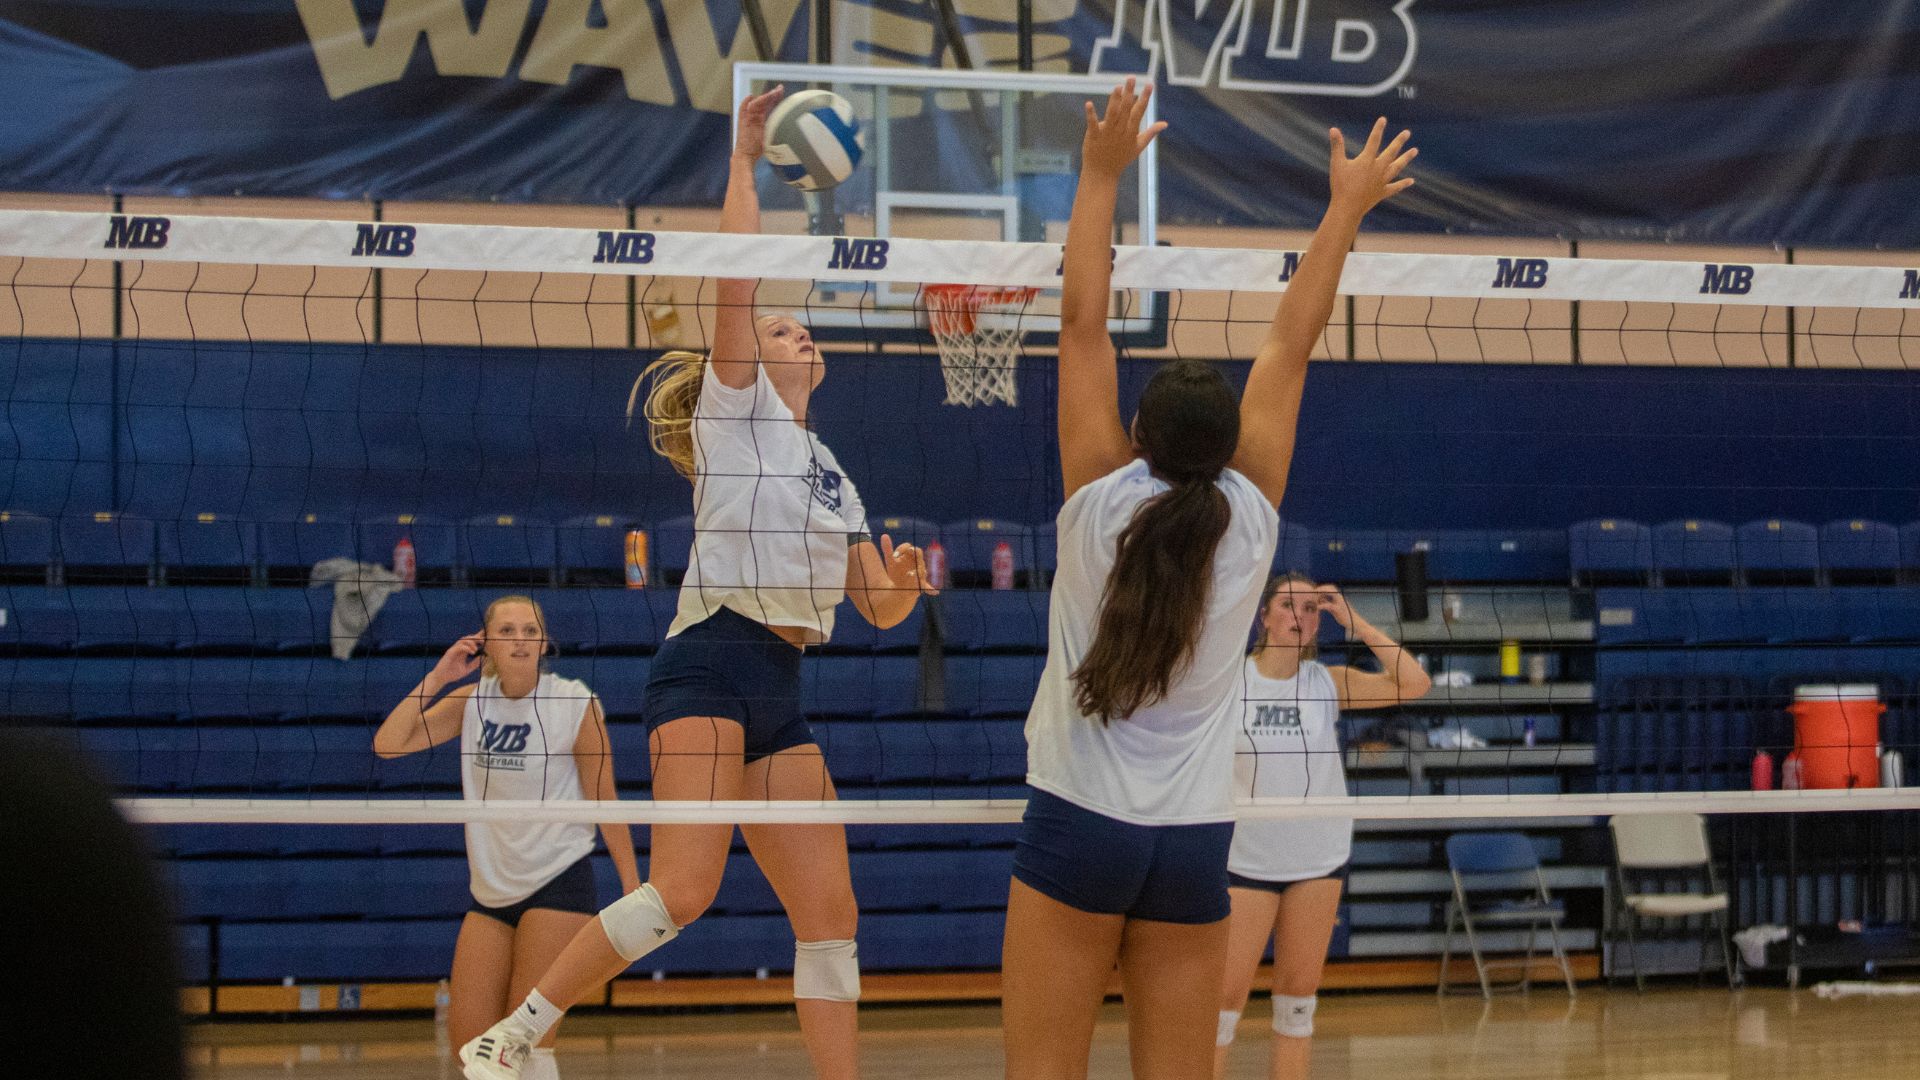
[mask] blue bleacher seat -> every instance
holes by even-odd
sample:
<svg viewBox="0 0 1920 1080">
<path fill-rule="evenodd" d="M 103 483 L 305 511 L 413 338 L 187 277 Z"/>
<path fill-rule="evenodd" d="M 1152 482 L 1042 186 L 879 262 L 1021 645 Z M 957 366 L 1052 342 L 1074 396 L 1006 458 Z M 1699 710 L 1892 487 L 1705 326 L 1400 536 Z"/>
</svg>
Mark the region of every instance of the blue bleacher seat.
<svg viewBox="0 0 1920 1080">
<path fill-rule="evenodd" d="M 428 917 L 457 918 L 465 912 L 472 902 L 469 864 L 465 857 L 443 855 L 410 857 L 385 856 L 371 861 L 362 889 L 357 898 L 363 912 L 370 918 L 415 918 Z"/>
<path fill-rule="evenodd" d="M 987 655 L 950 656 L 947 661 L 946 688 L 946 710 L 951 713 L 974 716 L 1024 716 L 1030 709 L 1045 661 L 1044 655 Z"/>
<path fill-rule="evenodd" d="M 1290 521 L 1282 520 L 1272 573 L 1277 575 L 1295 573 L 1311 575 L 1315 550 L 1313 534 L 1306 527 Z"/>
<path fill-rule="evenodd" d="M 256 859 L 175 860 L 164 865 L 162 877 L 171 887 L 181 919 L 257 920 L 350 917 L 365 914 L 375 865 L 372 860 L 348 859 L 311 860 L 270 858 Z M 421 910 L 420 914 L 456 914 Z"/>
<path fill-rule="evenodd" d="M 358 558 L 358 546 L 352 522 L 309 514 L 293 520 L 262 522 L 258 529 L 261 560 L 271 582 L 304 585 L 314 564 L 330 558 Z M 369 560 L 385 565 L 391 564 L 390 548 L 385 557 Z"/>
<path fill-rule="evenodd" d="M 78 631 L 77 619 L 65 588 L 54 588 L 41 585 L 0 585 L 0 603 L 7 611 L 6 623 L 0 627 L 0 646 L 10 651 L 43 652 L 63 652 L 73 649 Z"/>
<path fill-rule="evenodd" d="M 864 918 L 868 913 L 892 911 L 962 911 L 1004 908 L 1011 873 L 1012 851 L 1007 849 L 959 848 L 890 856 L 879 852 L 862 852 L 850 861 L 855 894 L 859 898 Z"/>
<path fill-rule="evenodd" d="M 173 584 L 247 581 L 253 577 L 259 556 L 256 525 L 211 513 L 201 513 L 188 517 L 164 520 L 156 524 L 158 558 L 164 580 Z"/>
<path fill-rule="evenodd" d="M 1653 528 L 1654 570 L 1662 582 L 1669 585 L 1723 585 L 1733 583 L 1736 565 L 1733 529 L 1721 522 L 1696 519 L 1683 519 L 1662 523 Z"/>
<path fill-rule="evenodd" d="M 1765 616 L 1756 598 L 1756 591 L 1715 588 L 1685 588 L 1670 590 L 1661 598 L 1667 602 L 1670 611 L 1685 627 L 1684 641 L 1696 644 L 1719 644 L 1766 641 L 1768 636 Z"/>
<path fill-rule="evenodd" d="M 51 581 L 57 559 L 53 521 L 39 515 L 0 510 L 0 573 L 6 580 L 30 583 L 47 583 Z"/>
<path fill-rule="evenodd" d="M 614 514 L 589 514 L 569 518 L 561 522 L 557 531 L 557 554 L 562 583 L 610 585 L 623 583 L 626 558 L 625 541 L 632 524 L 626 516 Z M 650 547 L 655 537 L 648 537 Z"/>
<path fill-rule="evenodd" d="M 188 612 L 180 589 L 139 586 L 107 585 L 68 586 L 65 598 L 75 618 L 75 646 L 80 649 L 118 652 L 133 650 L 169 650 L 175 647 L 182 635 Z"/>
<path fill-rule="evenodd" d="M 417 581 L 440 583 L 452 580 L 458 560 L 457 530 L 452 524 L 438 521 L 426 515 L 401 514 L 388 517 L 364 519 L 356 525 L 356 547 L 360 561 L 392 567 L 394 549 L 403 536 L 413 544 Z"/>
<path fill-rule="evenodd" d="M 178 622 L 179 631 L 174 645 L 179 648 L 267 653 L 325 648 L 328 644 L 331 597 L 318 590 L 295 588 L 226 588 L 207 586 L 194 586 L 177 589 L 186 610 Z"/>
<path fill-rule="evenodd" d="M 1837 585 L 1854 584 L 1892 584 L 1897 578 L 1901 565 L 1900 531 L 1886 523 L 1862 519 L 1844 519 L 1827 523 L 1821 528 L 1819 540 L 1821 561 L 1830 582 Z"/>
<path fill-rule="evenodd" d="M 880 737 L 875 724 L 864 721 L 815 720 L 811 725 L 815 738 L 825 757 L 829 773 L 837 784 L 871 784 L 877 782 L 881 772 L 882 756 Z"/>
<path fill-rule="evenodd" d="M 940 537 L 947 556 L 949 581 L 955 588 L 985 588 L 991 583 L 994 552 L 1004 543 L 1012 559 L 1014 587 L 1027 589 L 1032 583 L 1032 569 L 1036 563 L 1030 526 L 989 518 L 975 518 L 951 523 L 941 528 Z"/>
<path fill-rule="evenodd" d="M 807 656 L 802 663 L 802 707 L 809 715 L 828 716 L 884 717 L 914 715 L 920 708 L 920 665 L 917 657 L 885 655 L 844 655 L 822 654 Z"/>
<path fill-rule="evenodd" d="M 1605 518 L 1576 523 L 1568 528 L 1568 551 L 1570 567 L 1575 584 L 1608 585 L 1634 585 L 1649 582 L 1653 571 L 1652 531 L 1640 523 L 1623 519 Z"/>
<path fill-rule="evenodd" d="M 859 653 L 890 652 L 914 652 L 919 650 L 929 607 L 940 602 L 937 598 L 922 597 L 900 623 L 883 629 L 870 624 L 850 600 L 843 601 L 836 609 L 831 641 L 821 648 L 828 651 Z"/>
<path fill-rule="evenodd" d="M 231 981 L 293 981 L 405 979 L 434 979 L 444 977 L 453 953 L 460 922 L 412 919 L 387 921 L 264 922 L 227 924 L 220 928 L 219 977 Z"/>
<path fill-rule="evenodd" d="M 1017 834 L 1018 824 L 976 823 L 897 823 L 893 824 L 848 826 L 849 846 L 857 850 L 880 850 L 980 847 L 1011 848 Z M 918 784 L 863 789 L 854 784 L 843 782 L 835 775 L 841 799 L 893 799 L 917 802 L 936 799 L 1024 799 L 1028 791 L 1017 781 L 993 785 L 974 783 L 962 785 Z"/>
<path fill-rule="evenodd" d="M 592 630 L 568 629 L 562 637 L 563 649 L 576 647 L 583 651 L 652 652 L 664 640 L 677 611 L 679 599 L 676 590 L 660 588 L 638 590 L 596 588 L 568 590 L 572 597 L 563 603 L 570 619 L 591 620 Z M 582 635 L 576 646 L 566 643 L 573 635 Z M 550 594 L 540 593 L 543 605 Z"/>
<path fill-rule="evenodd" d="M 1777 519 L 1766 519 L 1744 523 L 1735 531 L 1736 555 L 1742 579 L 1749 584 L 1811 585 L 1819 579 L 1820 569 L 1819 531 L 1811 524 Z"/>
<path fill-rule="evenodd" d="M 982 591 L 951 592 L 938 598 L 947 649 L 951 651 L 1044 651 L 1047 644 L 1050 603 L 1050 595 L 1043 591 Z"/>
<path fill-rule="evenodd" d="M 1847 640 L 1864 643 L 1891 643 L 1920 644 L 1920 589 L 1909 587 L 1854 587 L 1833 589 L 1840 630 Z"/>
<path fill-rule="evenodd" d="M 1920 521 L 1901 526 L 1900 533 L 1901 565 L 1904 581 L 1920 581 Z"/>
<path fill-rule="evenodd" d="M 509 514 L 479 515 L 468 519 L 460 533 L 463 545 L 459 563 L 468 579 L 476 584 L 504 584 L 531 587 L 551 585 L 558 569 L 555 528 L 547 522 Z"/>
<path fill-rule="evenodd" d="M 1034 541 L 1036 563 L 1049 583 L 1058 563 L 1057 534 L 1057 525 L 1053 522 L 1048 522 L 1035 528 Z"/>
<path fill-rule="evenodd" d="M 71 712 L 76 659 L 71 654 L 29 658 L 0 656 L 0 713 L 10 717 L 43 717 L 60 716 Z"/>
<path fill-rule="evenodd" d="M 1549 530 L 1442 530 L 1431 533 L 1428 540 L 1428 575 L 1431 580 L 1446 583 L 1498 583 L 1503 584 L 1564 582 L 1570 573 L 1566 532 Z"/>
<path fill-rule="evenodd" d="M 652 523 L 646 527 L 649 537 L 649 556 L 660 579 L 659 585 L 670 588 L 678 587 L 688 568 L 694 536 L 694 519 L 689 515 Z"/>
<path fill-rule="evenodd" d="M 1342 585 L 1393 582 L 1396 575 L 1394 556 L 1395 552 L 1413 550 L 1415 546 L 1426 542 L 1425 534 L 1397 533 L 1381 530 L 1323 530 L 1313 533 L 1315 547 L 1311 573 L 1316 580 Z"/>
<path fill-rule="evenodd" d="M 131 515 L 101 512 L 93 514 L 69 515 L 59 519 L 58 540 L 62 572 L 68 581 L 112 581 L 117 583 L 144 584 L 152 581 L 155 570 L 155 529 L 152 521 Z"/>
<path fill-rule="evenodd" d="M 940 527 L 935 523 L 925 519 L 901 516 L 888 516 L 869 519 L 869 527 L 876 543 L 884 533 L 896 543 L 911 543 L 924 549 L 936 542 L 944 543 Z"/>
</svg>

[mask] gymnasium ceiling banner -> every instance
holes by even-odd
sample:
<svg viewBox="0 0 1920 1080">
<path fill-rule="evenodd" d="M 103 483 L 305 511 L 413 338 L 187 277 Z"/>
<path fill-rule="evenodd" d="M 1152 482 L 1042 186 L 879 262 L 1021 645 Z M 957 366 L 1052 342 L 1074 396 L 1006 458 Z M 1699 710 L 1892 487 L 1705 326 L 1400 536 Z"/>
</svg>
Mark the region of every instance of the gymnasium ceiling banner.
<svg viewBox="0 0 1920 1080">
<path fill-rule="evenodd" d="M 1379 214 L 1380 229 L 1920 249 L 1920 9 L 1912 0 L 1616 0 L 1578 4 L 1484 0 L 1034 0 L 1038 70 L 1147 75 L 1164 87 L 1161 219 L 1172 223 L 1310 227 L 1323 203 L 1326 127 L 1358 132 L 1381 113 L 1416 131 L 1420 185 Z M 731 60 L 760 58 L 735 0 L 0 0 L 0 190 L 665 205 L 717 205 L 723 186 Z M 955 67 L 957 52 L 928 0 L 838 0 L 832 4 L 836 62 Z M 1016 53 L 1012 0 L 954 0 L 967 54 L 977 66 L 1012 67 Z M 811 0 L 761 0 L 777 59 L 805 61 L 813 29 Z"/>
</svg>

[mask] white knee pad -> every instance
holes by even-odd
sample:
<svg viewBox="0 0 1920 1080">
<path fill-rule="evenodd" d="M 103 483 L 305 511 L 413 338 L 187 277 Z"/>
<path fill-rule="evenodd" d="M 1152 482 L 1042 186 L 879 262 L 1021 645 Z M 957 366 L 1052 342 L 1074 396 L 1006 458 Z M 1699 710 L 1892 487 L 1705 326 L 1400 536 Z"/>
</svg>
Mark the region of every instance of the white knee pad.
<svg viewBox="0 0 1920 1080">
<path fill-rule="evenodd" d="M 658 892 L 649 882 L 607 907 L 600 914 L 601 925 L 615 951 L 630 964 L 677 937 L 680 928 L 673 923 Z"/>
<path fill-rule="evenodd" d="M 1296 1038 L 1309 1038 L 1314 1032 L 1313 1018 L 1317 1007 L 1317 996 L 1298 997 L 1275 994 L 1271 997 L 1274 1009 L 1273 1027 L 1276 1034 Z"/>
<path fill-rule="evenodd" d="M 852 940 L 831 940 L 811 942 L 797 942 L 794 969 L 794 995 L 796 999 L 810 999 L 843 1002 L 854 1002 L 860 999 L 860 977 L 856 942 Z"/>
<path fill-rule="evenodd" d="M 1221 1010 L 1218 1015 L 1218 1024 L 1216 1038 L 1216 1047 L 1228 1047 L 1234 1042 L 1237 1026 L 1242 1014 L 1238 1011 Z"/>
</svg>

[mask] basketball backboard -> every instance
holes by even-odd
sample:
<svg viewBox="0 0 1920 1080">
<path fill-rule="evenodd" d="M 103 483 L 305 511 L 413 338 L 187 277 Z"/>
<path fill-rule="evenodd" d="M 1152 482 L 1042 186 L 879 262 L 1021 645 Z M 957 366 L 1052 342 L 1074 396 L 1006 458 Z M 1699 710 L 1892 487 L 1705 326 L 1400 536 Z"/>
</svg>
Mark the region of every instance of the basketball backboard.
<svg viewBox="0 0 1920 1080">
<path fill-rule="evenodd" d="M 1075 188 L 1086 101 L 1103 102 L 1116 77 L 742 62 L 734 67 L 734 104 L 773 85 L 832 90 L 848 100 L 862 128 L 866 151 L 853 176 L 829 192 L 805 193 L 784 184 L 766 167 L 758 174 L 764 232 L 768 233 L 1063 243 Z M 927 341 L 925 308 L 913 286 L 822 282 L 769 282 L 761 288 L 762 306 L 803 309 L 817 334 L 873 341 Z M 1122 180 L 1115 243 L 1149 245 L 1155 243 L 1156 148 L 1152 146 Z M 1164 298 L 1148 291 L 1116 291 L 1110 311 L 1112 331 L 1133 343 L 1151 343 L 1164 333 Z M 1043 291 L 1020 316 L 1029 343 L 1042 344 L 1058 333 L 1059 291 Z"/>
</svg>

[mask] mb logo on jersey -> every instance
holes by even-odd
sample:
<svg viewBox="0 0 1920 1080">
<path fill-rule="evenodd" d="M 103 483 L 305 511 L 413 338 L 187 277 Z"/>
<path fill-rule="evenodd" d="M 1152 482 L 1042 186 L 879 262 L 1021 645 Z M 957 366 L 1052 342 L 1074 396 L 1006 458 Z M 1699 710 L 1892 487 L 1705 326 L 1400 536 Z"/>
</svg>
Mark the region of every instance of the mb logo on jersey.
<svg viewBox="0 0 1920 1080">
<path fill-rule="evenodd" d="M 810 460 L 807 478 L 812 490 L 815 500 L 828 509 L 838 512 L 841 508 L 843 499 L 842 490 L 843 476 L 836 471 L 822 467 L 817 460 Z"/>
<path fill-rule="evenodd" d="M 1301 728 L 1301 714 L 1298 707 L 1277 705 L 1256 705 L 1252 726 L 1257 730 L 1289 730 L 1296 731 Z"/>
<path fill-rule="evenodd" d="M 1095 73 L 1132 74 L 1175 85 L 1281 93 L 1368 97 L 1386 93 L 1404 82 L 1418 51 L 1416 27 L 1409 10 L 1416 0 L 1115 0 L 1112 33 L 1096 42 L 1088 70 Z"/>
<path fill-rule="evenodd" d="M 479 747 L 483 753 L 507 755 L 524 754 L 531 729 L 531 724 L 497 724 L 491 721 L 483 721 Z"/>
</svg>

